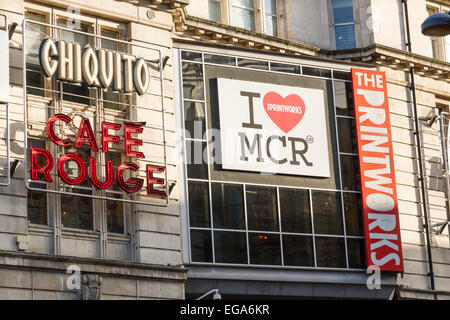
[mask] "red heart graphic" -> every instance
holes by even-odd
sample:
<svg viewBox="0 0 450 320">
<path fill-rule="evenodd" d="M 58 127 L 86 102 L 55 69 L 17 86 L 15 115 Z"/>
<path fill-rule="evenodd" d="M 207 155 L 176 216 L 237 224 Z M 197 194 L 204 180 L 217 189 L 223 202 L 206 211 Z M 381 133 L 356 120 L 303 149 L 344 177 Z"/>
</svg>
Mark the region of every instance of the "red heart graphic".
<svg viewBox="0 0 450 320">
<path fill-rule="evenodd" d="M 269 92 L 264 96 L 263 100 L 263 104 L 266 112 L 271 119 L 283 132 L 287 133 L 297 126 L 304 116 L 306 110 L 304 101 L 301 97 L 295 94 L 288 95 L 286 98 L 282 98 L 278 93 L 274 92 Z"/>
</svg>

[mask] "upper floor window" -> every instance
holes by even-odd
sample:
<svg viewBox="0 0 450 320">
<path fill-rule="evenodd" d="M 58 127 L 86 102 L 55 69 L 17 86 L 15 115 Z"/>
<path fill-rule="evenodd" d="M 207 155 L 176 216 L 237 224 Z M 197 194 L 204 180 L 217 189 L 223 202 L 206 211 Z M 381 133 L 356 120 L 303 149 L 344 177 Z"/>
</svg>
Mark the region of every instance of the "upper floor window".
<svg viewBox="0 0 450 320">
<path fill-rule="evenodd" d="M 431 44 L 431 50 L 430 54 L 432 58 L 437 59 L 444 61 L 450 62 L 450 35 L 445 37 L 429 37 Z M 439 7 L 427 6 L 427 12 L 428 16 L 441 12 L 445 12 L 449 11 L 444 8 L 440 11 Z"/>
<path fill-rule="evenodd" d="M 222 0 L 209 0 L 209 5 L 208 3 L 209 9 L 209 16 L 210 20 L 217 22 L 222 22 Z"/>
<path fill-rule="evenodd" d="M 89 157 L 94 157 L 100 164 L 112 159 L 115 172 L 120 164 L 129 160 L 121 157 L 121 152 L 112 145 L 104 159 L 85 148 L 78 149 L 51 145 L 45 134 L 40 130 L 32 130 L 54 113 L 67 113 L 72 112 L 74 121 L 64 129 L 63 135 L 70 136 L 78 124 L 78 117 L 84 116 L 90 118 L 91 123 L 98 124 L 106 117 L 111 121 L 123 122 L 128 115 L 125 110 L 118 113 L 119 105 L 131 105 L 131 96 L 121 92 L 99 90 L 95 92 L 86 85 L 44 78 L 39 62 L 39 50 L 41 42 L 45 37 L 77 43 L 82 46 L 89 45 L 94 48 L 103 48 L 114 51 L 127 52 L 131 49 L 120 40 L 126 39 L 126 25 L 106 20 L 94 19 L 86 17 L 77 24 L 71 24 L 64 12 L 44 11 L 45 7 L 42 11 L 34 12 L 28 10 L 25 14 L 26 21 L 25 28 L 26 74 L 26 95 L 40 96 L 42 101 L 27 105 L 27 112 L 32 115 L 29 119 L 28 146 L 45 149 L 50 152 L 55 160 L 65 153 L 78 153 L 87 169 Z M 39 190 L 27 190 L 27 207 L 28 219 L 33 225 L 60 226 L 65 228 L 92 231 L 102 229 L 102 232 L 125 234 L 128 230 L 125 225 L 126 212 L 131 207 L 123 202 L 108 200 L 95 200 L 91 198 L 71 195 L 73 193 L 121 199 L 125 196 L 122 191 L 114 187 L 104 191 L 95 189 L 86 173 L 85 180 L 75 187 L 66 186 L 56 179 L 50 182 L 39 180 L 29 181 L 31 188 Z M 76 162 L 67 160 L 63 168 L 70 179 L 80 176 L 80 170 Z M 97 175 L 102 182 L 105 178 L 105 174 L 99 169 Z M 66 194 L 52 194 L 49 190 L 55 190 Z M 99 137 L 98 129 L 93 131 Z M 43 110 L 41 105 L 45 105 L 47 109 Z M 41 101 L 34 97 L 33 101 Z"/>
<path fill-rule="evenodd" d="M 355 26 L 354 14 L 353 7 L 353 0 L 332 0 L 333 21 L 335 37 L 336 45 L 336 50 L 351 49 L 356 47 Z"/>
<path fill-rule="evenodd" d="M 238 27 L 254 31 L 256 30 L 255 25 L 256 27 L 255 20 L 255 0 L 232 0 L 231 5 L 231 21 L 232 25 Z"/>
<path fill-rule="evenodd" d="M 277 0 L 208 0 L 209 19 L 219 23 L 229 24 L 233 26 L 273 36 L 279 36 L 278 17 L 278 11 Z"/>
<path fill-rule="evenodd" d="M 277 5 L 276 0 L 265 0 L 264 13 L 265 11 L 265 33 L 272 36 L 277 36 L 278 34 L 278 26 L 277 9 Z"/>
<path fill-rule="evenodd" d="M 439 41 L 437 38 L 431 37 L 430 38 L 432 51 L 431 53 L 433 58 L 438 59 L 439 57 Z M 428 16 L 430 16 L 434 14 L 439 12 L 439 10 L 437 8 L 427 7 L 427 12 Z"/>
</svg>

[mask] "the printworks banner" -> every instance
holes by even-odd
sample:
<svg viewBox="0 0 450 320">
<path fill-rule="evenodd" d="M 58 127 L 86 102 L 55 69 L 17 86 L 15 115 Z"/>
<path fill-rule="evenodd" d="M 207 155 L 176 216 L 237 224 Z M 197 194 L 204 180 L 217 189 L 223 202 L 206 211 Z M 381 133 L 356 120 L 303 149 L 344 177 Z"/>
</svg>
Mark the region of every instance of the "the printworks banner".
<svg viewBox="0 0 450 320">
<path fill-rule="evenodd" d="M 359 69 L 352 69 L 352 75 L 359 158 L 366 247 L 367 262 L 369 267 L 374 265 L 385 271 L 403 271 L 403 264 L 398 211 L 398 207 L 390 121 L 386 77 L 384 72 Z"/>
<path fill-rule="evenodd" d="M 323 90 L 276 85 L 272 84 L 218 78 L 218 85 L 222 168 L 227 169 L 268 173 L 323 177 L 330 177 L 330 170 L 328 151 L 327 124 L 325 110 Z"/>
</svg>

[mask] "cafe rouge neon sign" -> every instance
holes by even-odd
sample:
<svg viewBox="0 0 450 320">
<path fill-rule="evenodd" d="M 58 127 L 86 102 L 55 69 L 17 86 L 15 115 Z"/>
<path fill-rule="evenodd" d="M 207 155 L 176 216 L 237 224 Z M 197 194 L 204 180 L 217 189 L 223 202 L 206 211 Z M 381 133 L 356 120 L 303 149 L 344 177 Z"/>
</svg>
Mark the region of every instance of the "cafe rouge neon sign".
<svg viewBox="0 0 450 320">
<path fill-rule="evenodd" d="M 101 49 L 94 51 L 91 47 L 87 46 L 82 49 L 80 44 L 62 41 L 53 42 L 49 37 L 41 42 L 39 57 L 41 68 L 46 77 L 50 78 L 56 74 L 57 79 L 62 81 L 79 83 L 83 82 L 90 86 L 101 87 L 105 89 L 112 87 L 113 90 L 127 93 L 136 92 L 140 95 L 146 94 L 149 84 L 149 70 L 145 60 L 128 54 Z M 121 124 L 104 121 L 101 124 L 101 139 L 98 145 L 89 119 L 82 117 L 75 140 L 65 137 L 60 137 L 55 132 L 55 124 L 68 125 L 74 120 L 67 115 L 60 113 L 51 116 L 46 123 L 46 131 L 49 138 L 55 145 L 62 147 L 71 147 L 78 149 L 88 146 L 92 152 L 107 153 L 111 144 L 123 144 L 125 156 L 134 159 L 145 159 L 144 153 L 134 149 L 144 144 L 137 136 L 143 132 L 146 122 L 128 122 Z M 144 185 L 144 179 L 131 176 L 125 179 L 126 173 L 136 172 L 141 168 L 135 163 L 130 161 L 120 164 L 114 173 L 112 160 L 106 161 L 104 178 L 100 179 L 97 174 L 97 161 L 95 157 L 89 156 L 88 169 L 81 156 L 75 153 L 66 153 L 57 160 L 56 171 L 60 179 L 68 185 L 77 185 L 83 182 L 88 174 L 93 185 L 98 189 L 109 189 L 115 180 L 122 190 L 130 194 L 140 192 Z M 52 154 L 47 150 L 42 148 L 30 147 L 30 172 L 31 180 L 38 180 L 42 179 L 48 182 L 54 182 L 51 173 L 54 168 L 54 160 Z M 165 167 L 147 164 L 145 170 L 147 195 L 166 198 L 166 192 L 154 187 L 160 185 L 165 185 L 165 179 L 155 177 L 154 174 L 160 174 L 165 172 Z M 66 173 L 66 164 L 72 160 L 78 168 L 78 176 L 73 177 Z M 113 134 L 123 129 L 123 137 Z"/>
</svg>

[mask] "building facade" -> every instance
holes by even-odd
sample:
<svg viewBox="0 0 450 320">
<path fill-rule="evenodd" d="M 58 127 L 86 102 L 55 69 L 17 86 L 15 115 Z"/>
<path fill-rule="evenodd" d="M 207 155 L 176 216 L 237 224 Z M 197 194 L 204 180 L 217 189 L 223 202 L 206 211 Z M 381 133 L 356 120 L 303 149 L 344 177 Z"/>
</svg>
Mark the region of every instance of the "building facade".
<svg viewBox="0 0 450 320">
<path fill-rule="evenodd" d="M 420 25 L 429 13 L 449 11 L 449 1 L 390 1 L 350 0 L 292 1 L 235 0 L 69 1 L 14 1 L 1 5 L 8 51 L 9 89 L 2 113 L 2 166 L 0 226 L 0 299 L 192 299 L 217 288 L 224 299 L 364 298 L 369 299 L 450 299 L 450 262 L 448 222 L 447 136 L 450 98 L 449 39 L 431 39 L 420 34 Z M 388 109 L 388 128 L 371 128 L 372 138 L 362 138 L 368 118 L 375 124 L 377 113 L 361 114 L 354 109 L 364 91 L 361 72 L 382 76 Z M 392 195 L 396 206 L 388 209 L 394 220 L 373 219 L 373 202 L 367 203 L 367 185 Z M 368 139 L 377 154 L 387 149 L 385 171 L 365 172 L 366 150 L 361 144 Z M 366 258 L 375 249 L 397 251 L 396 259 Z M 395 226 L 383 228 L 389 222 Z"/>
</svg>

